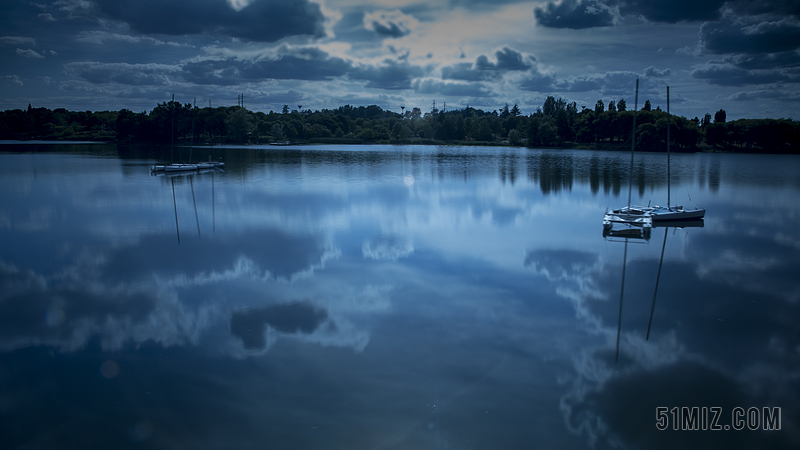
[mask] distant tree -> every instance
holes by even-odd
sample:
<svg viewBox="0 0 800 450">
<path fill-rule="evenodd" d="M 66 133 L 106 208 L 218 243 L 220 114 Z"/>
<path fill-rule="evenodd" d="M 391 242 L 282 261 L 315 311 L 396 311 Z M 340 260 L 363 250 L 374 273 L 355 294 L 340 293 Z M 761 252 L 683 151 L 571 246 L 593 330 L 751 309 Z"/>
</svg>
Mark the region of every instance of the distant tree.
<svg viewBox="0 0 800 450">
<path fill-rule="evenodd" d="M 514 145 L 518 144 L 521 140 L 520 134 L 516 129 L 512 129 L 509 133 L 508 135 L 509 143 L 513 144 Z"/>
<path fill-rule="evenodd" d="M 282 114 L 288 114 L 289 112 L 289 106 L 286 104 L 284 104 L 282 110 Z"/>
<path fill-rule="evenodd" d="M 610 100 L 608 106 L 608 111 L 616 111 L 617 108 L 616 107 L 614 100 Z"/>
<path fill-rule="evenodd" d="M 627 108 L 626 103 L 624 99 L 620 99 L 617 103 L 617 110 L 621 112 L 626 111 Z"/>
<path fill-rule="evenodd" d="M 721 109 L 715 113 L 714 118 L 714 123 L 725 123 L 726 121 L 726 113 L 724 109 Z"/>
<path fill-rule="evenodd" d="M 595 113 L 599 114 L 603 112 L 605 110 L 605 106 L 603 100 L 601 99 L 602 100 L 598 100 L 596 104 L 594 109 Z"/>
<path fill-rule="evenodd" d="M 513 116 L 517 117 L 521 115 L 521 112 L 516 102 L 510 112 Z"/>
<path fill-rule="evenodd" d="M 509 108 L 509 104 L 507 103 L 506 102 L 504 106 L 501 110 L 500 115 L 501 118 L 504 118 L 510 114 Z"/>
<path fill-rule="evenodd" d="M 649 100 L 646 100 L 642 109 L 644 111 L 651 111 L 652 109 L 651 104 Z"/>
<path fill-rule="evenodd" d="M 229 113 L 225 120 L 228 137 L 237 143 L 246 142 L 248 137 L 248 133 L 252 131 L 254 127 L 253 120 L 249 112 L 242 108 L 238 108 Z"/>
<path fill-rule="evenodd" d="M 708 113 L 706 113 L 703 118 L 701 124 L 703 128 L 706 128 L 711 122 L 711 115 Z"/>
<path fill-rule="evenodd" d="M 658 149 L 661 142 L 661 139 L 658 133 L 656 125 L 649 123 L 645 123 L 637 126 L 636 135 L 637 146 L 643 150 L 647 150 L 652 151 Z"/>
</svg>

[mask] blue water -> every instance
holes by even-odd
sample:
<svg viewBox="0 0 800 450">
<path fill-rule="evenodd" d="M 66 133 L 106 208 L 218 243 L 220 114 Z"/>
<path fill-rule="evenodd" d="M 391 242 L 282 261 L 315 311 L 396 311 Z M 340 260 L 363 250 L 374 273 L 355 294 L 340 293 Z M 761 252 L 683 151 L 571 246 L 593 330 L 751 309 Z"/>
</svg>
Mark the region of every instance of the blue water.
<svg viewBox="0 0 800 450">
<path fill-rule="evenodd" d="M 223 158 L 226 170 L 168 177 L 151 175 L 149 165 L 176 159 L 187 161 L 190 149 L 38 144 L 0 146 L 0 430 L 4 448 L 383 449 L 797 448 L 800 443 L 800 310 L 800 157 L 696 154 L 672 155 L 671 203 L 706 208 L 705 221 L 688 228 L 655 228 L 649 240 L 603 239 L 602 212 L 628 201 L 628 153 L 502 148 L 343 146 L 191 149 L 193 159 Z M 682 431 L 657 429 L 657 407 L 721 408 L 720 426 L 734 425 L 734 408 L 780 408 L 781 430 Z M 632 202 L 666 204 L 666 155 L 636 154 Z"/>
</svg>

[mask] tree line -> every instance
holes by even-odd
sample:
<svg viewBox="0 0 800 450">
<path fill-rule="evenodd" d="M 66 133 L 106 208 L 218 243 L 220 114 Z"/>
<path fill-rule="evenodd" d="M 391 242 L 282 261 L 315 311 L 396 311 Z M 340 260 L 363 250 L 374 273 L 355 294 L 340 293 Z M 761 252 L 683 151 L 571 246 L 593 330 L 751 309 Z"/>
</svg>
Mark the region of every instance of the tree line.
<svg viewBox="0 0 800 450">
<path fill-rule="evenodd" d="M 670 147 L 676 151 L 696 151 L 700 149 L 714 149 L 738 152 L 800 152 L 800 122 L 789 119 L 743 119 L 727 122 L 725 110 L 692 119 L 668 114 L 646 102 L 640 111 L 630 111 L 624 99 L 606 102 L 599 99 L 593 108 L 578 108 L 575 103 L 551 96 L 533 114 L 523 115 L 517 105 L 505 105 L 497 110 L 487 111 L 470 107 L 446 111 L 434 108 L 424 113 L 417 107 L 399 113 L 382 109 L 378 106 L 344 106 L 329 110 L 291 109 L 286 104 L 280 113 L 253 112 L 239 106 L 201 108 L 172 101 L 158 104 L 152 111 L 135 113 L 125 108 L 119 111 L 77 112 L 62 109 L 32 108 L 0 112 L 0 139 L 99 140 L 183 145 L 265 143 L 289 141 L 295 143 L 357 143 L 515 145 L 525 145 L 529 147 L 590 148 L 629 148 L 634 119 L 636 123 L 636 149 L 647 151 L 666 151 L 667 125 L 669 121 Z"/>
</svg>

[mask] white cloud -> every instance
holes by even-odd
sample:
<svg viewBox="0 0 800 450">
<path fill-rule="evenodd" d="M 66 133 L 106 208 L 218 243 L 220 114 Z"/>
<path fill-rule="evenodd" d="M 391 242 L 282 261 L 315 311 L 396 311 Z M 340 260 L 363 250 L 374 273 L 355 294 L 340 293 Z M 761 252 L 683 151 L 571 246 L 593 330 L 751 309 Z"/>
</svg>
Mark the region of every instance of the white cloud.
<svg viewBox="0 0 800 450">
<path fill-rule="evenodd" d="M 365 13 L 363 20 L 365 28 L 387 38 L 400 38 L 409 34 L 419 27 L 419 21 L 413 16 L 404 13 L 399 10 L 391 11 L 376 11 Z"/>
<path fill-rule="evenodd" d="M 36 42 L 34 38 L 19 36 L 2 36 L 0 39 L 0 45 L 26 45 L 35 46 Z"/>
<path fill-rule="evenodd" d="M 16 50 L 16 54 L 23 57 L 29 58 L 40 59 L 44 58 L 44 56 L 31 49 L 24 49 L 17 48 Z"/>
<path fill-rule="evenodd" d="M 5 76 L 5 78 L 10 84 L 8 85 L 17 86 L 23 86 L 24 84 L 20 77 L 16 75 L 9 75 Z"/>
</svg>

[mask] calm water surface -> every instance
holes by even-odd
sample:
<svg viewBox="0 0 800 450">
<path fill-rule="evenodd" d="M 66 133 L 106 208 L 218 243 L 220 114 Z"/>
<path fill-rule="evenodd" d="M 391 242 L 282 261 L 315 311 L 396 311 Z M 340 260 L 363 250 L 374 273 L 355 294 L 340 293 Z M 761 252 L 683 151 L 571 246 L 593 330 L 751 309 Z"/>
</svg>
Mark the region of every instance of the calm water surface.
<svg viewBox="0 0 800 450">
<path fill-rule="evenodd" d="M 799 448 L 800 392 L 800 158 L 794 156 L 672 155 L 672 202 L 708 209 L 703 227 L 655 228 L 649 241 L 603 239 L 603 210 L 627 202 L 628 153 L 487 148 L 387 147 L 194 148 L 194 159 L 223 158 L 226 170 L 173 177 L 151 176 L 148 165 L 171 159 L 170 149 L 94 146 L 0 145 L 0 434 L 5 448 L 314 449 L 516 449 Z M 668 431 L 657 431 L 657 407 L 721 408 L 720 426 L 734 425 L 733 408 L 759 408 L 759 430 L 674 431 L 671 411 Z M 632 201 L 666 203 L 665 155 L 637 154 Z M 780 430 L 763 431 L 763 408 L 779 408 Z M 185 148 L 174 157 L 188 158 Z"/>
</svg>

